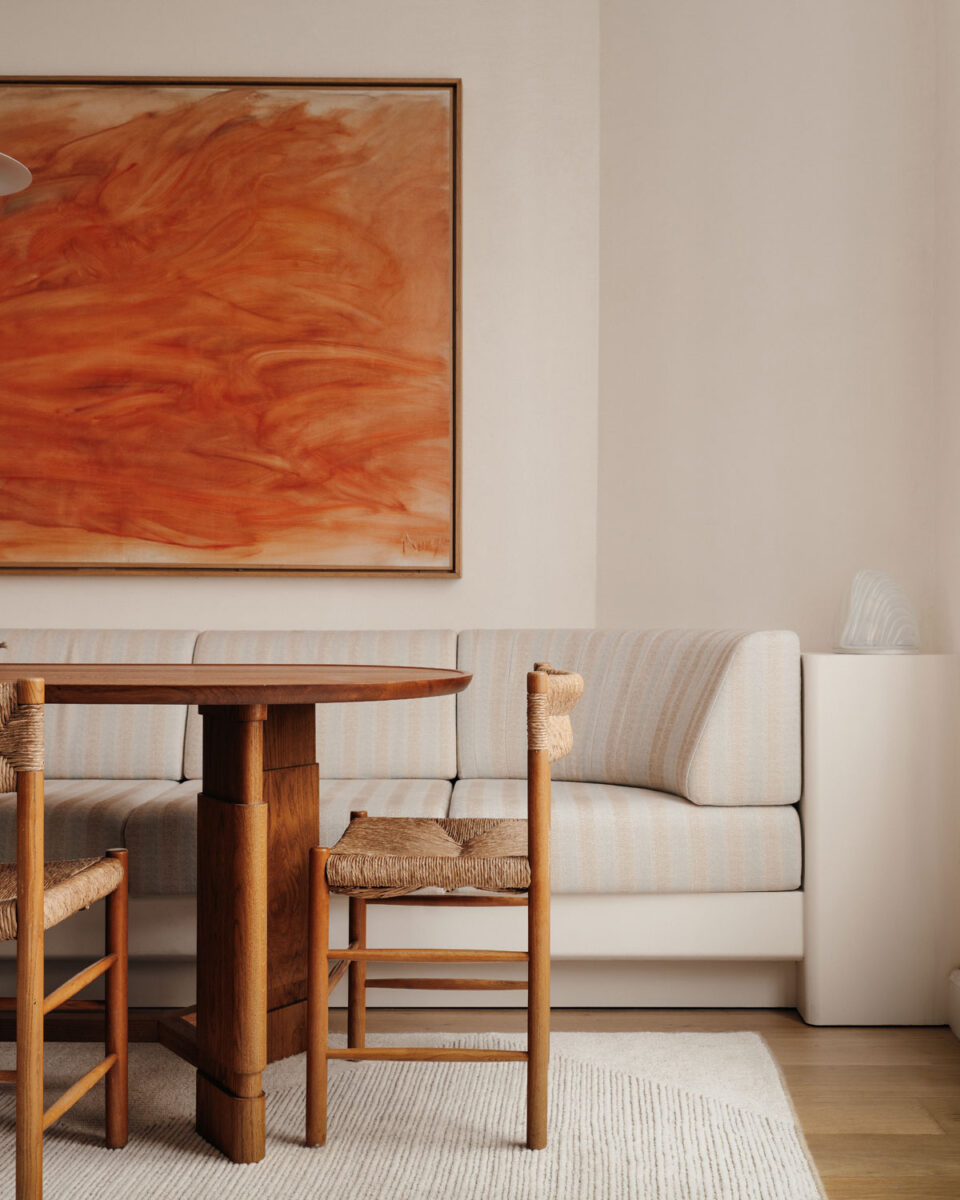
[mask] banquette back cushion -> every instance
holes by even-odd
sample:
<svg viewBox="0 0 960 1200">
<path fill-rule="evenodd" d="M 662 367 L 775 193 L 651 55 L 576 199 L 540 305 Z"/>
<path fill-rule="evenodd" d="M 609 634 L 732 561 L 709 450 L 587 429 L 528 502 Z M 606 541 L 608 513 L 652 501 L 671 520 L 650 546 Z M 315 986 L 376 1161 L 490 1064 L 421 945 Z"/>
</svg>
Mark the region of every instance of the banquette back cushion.
<svg viewBox="0 0 960 1200">
<path fill-rule="evenodd" d="M 793 632 L 557 630 L 473 630 L 459 635 L 458 667 L 475 675 L 471 686 L 459 697 L 457 728 L 459 778 L 523 778 L 525 769 L 523 676 L 534 661 L 548 661 L 584 675 L 585 691 L 576 713 L 574 752 L 554 766 L 554 779 L 650 788 L 679 795 L 699 805 L 790 805 L 801 797 L 800 644 Z"/>
<path fill-rule="evenodd" d="M 321 779 L 453 778 L 456 774 L 456 705 L 454 696 L 409 701 L 316 705 L 317 752 Z M 451 669 L 456 667 L 456 634 L 451 631 L 416 631 L 204 632 L 197 637 L 195 663 L 275 663 L 386 664 L 396 666 L 425 666 Z M 192 707 L 187 724 L 185 777 L 201 777 L 201 718 Z"/>
<path fill-rule="evenodd" d="M 45 719 L 46 775 L 52 779 L 178 779 L 182 777 L 186 705 L 52 705 L 47 706 Z M 31 663 L 191 663 L 198 634 L 192 631 L 93 630 L 3 630 L 2 639 L 7 644 L 0 661 Z"/>
</svg>

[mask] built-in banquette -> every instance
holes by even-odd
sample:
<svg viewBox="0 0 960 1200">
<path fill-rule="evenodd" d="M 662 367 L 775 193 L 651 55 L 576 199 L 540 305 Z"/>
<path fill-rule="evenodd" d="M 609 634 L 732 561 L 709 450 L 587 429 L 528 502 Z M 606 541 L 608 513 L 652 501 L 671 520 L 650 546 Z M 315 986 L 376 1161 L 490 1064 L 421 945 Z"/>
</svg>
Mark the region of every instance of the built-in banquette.
<svg viewBox="0 0 960 1200">
<path fill-rule="evenodd" d="M 576 748 L 556 769 L 552 812 L 554 999 L 555 1005 L 792 1004 L 803 946 L 800 671 L 799 640 L 790 632 L 535 630 L 292 632 L 6 630 L 2 662 L 378 663 L 461 668 L 475 677 L 463 695 L 387 704 L 319 705 L 317 711 L 321 843 L 334 844 L 354 811 L 407 816 L 521 815 L 524 803 L 524 680 L 534 661 L 547 661 L 585 676 L 585 693 L 576 715 Z M 151 1006 L 192 1002 L 195 936 L 196 800 L 201 772 L 199 716 L 180 706 L 52 706 L 48 709 L 46 831 L 49 857 L 85 856 L 114 845 L 129 848 L 131 890 L 130 1003 Z M 454 944 L 442 919 L 416 930 L 417 909 L 400 907 L 376 913 L 381 944 Z M 77 921 L 66 939 L 48 938 L 49 977 L 66 972 L 98 934 Z M 491 909 L 475 927 L 479 945 L 522 943 L 523 921 L 510 909 Z M 14 798 L 0 799 L 0 858 L 14 858 Z M 416 993 L 416 1003 L 450 1003 L 454 993 Z M 382 1004 L 409 1003 L 410 992 L 375 992 Z"/>
</svg>

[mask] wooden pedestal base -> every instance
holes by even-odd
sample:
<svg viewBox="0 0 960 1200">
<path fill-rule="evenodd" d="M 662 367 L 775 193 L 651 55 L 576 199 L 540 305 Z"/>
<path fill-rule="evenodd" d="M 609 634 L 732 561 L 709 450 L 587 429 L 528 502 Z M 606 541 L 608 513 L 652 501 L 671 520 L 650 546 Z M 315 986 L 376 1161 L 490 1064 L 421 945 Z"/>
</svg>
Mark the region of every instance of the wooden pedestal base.
<svg viewBox="0 0 960 1200">
<path fill-rule="evenodd" d="M 315 719 L 313 705 L 200 707 L 204 720 L 204 789 L 198 800 L 198 935 L 195 1037 L 188 1021 L 164 1022 L 163 1040 L 197 1064 L 197 1130 L 235 1162 L 254 1162 L 263 1156 L 265 1139 L 261 1072 L 269 1060 L 300 1052 L 306 1046 L 307 858 L 318 829 L 318 769 L 315 762 Z"/>
<path fill-rule="evenodd" d="M 254 1097 L 238 1097 L 230 1093 L 202 1072 L 198 1070 L 196 1098 L 196 1126 L 198 1133 L 216 1146 L 233 1161 L 240 1163 L 253 1163 L 263 1159 L 265 1152 L 265 1097 L 263 1092 Z"/>
</svg>

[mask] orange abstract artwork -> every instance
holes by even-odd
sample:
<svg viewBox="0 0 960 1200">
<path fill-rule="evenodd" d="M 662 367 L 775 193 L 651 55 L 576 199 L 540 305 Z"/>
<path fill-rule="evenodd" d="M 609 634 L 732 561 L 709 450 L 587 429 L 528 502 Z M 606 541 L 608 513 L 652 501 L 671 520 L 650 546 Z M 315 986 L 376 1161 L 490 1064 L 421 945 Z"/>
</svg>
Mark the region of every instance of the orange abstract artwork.
<svg viewBox="0 0 960 1200">
<path fill-rule="evenodd" d="M 381 571 L 456 572 L 457 90 L 452 84 L 60 83 L 0 83 L 0 149 L 31 168 L 33 185 L 0 203 L 0 568 Z"/>
</svg>

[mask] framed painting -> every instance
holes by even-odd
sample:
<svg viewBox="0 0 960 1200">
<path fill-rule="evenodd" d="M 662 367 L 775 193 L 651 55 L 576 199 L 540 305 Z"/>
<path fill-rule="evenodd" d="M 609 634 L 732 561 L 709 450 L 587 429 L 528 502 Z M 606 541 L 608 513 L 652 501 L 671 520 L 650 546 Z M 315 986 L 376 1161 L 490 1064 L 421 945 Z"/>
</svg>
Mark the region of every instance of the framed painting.
<svg viewBox="0 0 960 1200">
<path fill-rule="evenodd" d="M 0 79 L 0 149 L 31 168 L 32 186 L 0 200 L 0 558 L 2 571 L 399 574 L 450 576 L 460 573 L 459 516 L 459 82 L 436 80 L 67 79 Z"/>
</svg>

